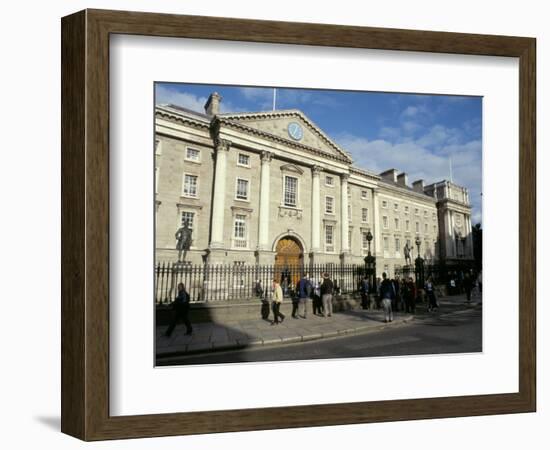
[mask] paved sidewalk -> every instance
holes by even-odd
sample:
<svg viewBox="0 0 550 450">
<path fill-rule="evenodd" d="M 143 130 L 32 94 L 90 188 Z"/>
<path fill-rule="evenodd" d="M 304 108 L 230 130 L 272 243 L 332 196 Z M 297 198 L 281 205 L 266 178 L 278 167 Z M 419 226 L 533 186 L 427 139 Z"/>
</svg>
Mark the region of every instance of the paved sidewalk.
<svg viewBox="0 0 550 450">
<path fill-rule="evenodd" d="M 414 321 L 414 315 L 394 311 L 394 321 L 385 324 L 383 310 L 363 310 L 359 309 L 335 313 L 332 317 L 326 318 L 309 314 L 307 319 L 294 319 L 288 314 L 282 324 L 272 326 L 270 322 L 261 319 L 221 323 L 210 322 L 193 324 L 193 335 L 185 336 L 185 327 L 182 323 L 177 325 L 171 337 L 164 336 L 167 325 L 158 326 L 156 330 L 156 339 L 157 357 L 203 353 L 219 350 L 231 350 L 254 346 L 279 345 L 333 337 L 355 333 L 366 333 Z M 438 301 L 440 307 L 437 314 L 441 314 L 472 308 L 481 308 L 482 296 L 474 292 L 471 303 L 467 303 L 465 295 L 447 296 L 439 296 Z M 427 314 L 425 303 L 417 305 L 417 318 Z"/>
<path fill-rule="evenodd" d="M 413 319 L 413 315 L 394 312 L 394 320 L 390 323 L 384 323 L 384 315 L 382 310 L 376 311 L 353 310 L 333 314 L 333 316 L 325 318 L 309 314 L 307 319 L 295 319 L 287 315 L 284 322 L 278 325 L 271 325 L 270 321 L 260 320 L 251 320 L 220 324 L 211 322 L 193 324 L 193 335 L 185 336 L 185 328 L 184 324 L 178 324 L 171 337 L 167 338 L 163 334 L 168 326 L 158 326 L 156 333 L 157 357 L 200 353 L 218 350 L 225 350 L 238 349 L 251 346 L 262 346 L 301 342 L 334 337 L 354 333 L 362 333 L 381 329 L 401 323 L 405 323 Z"/>
</svg>

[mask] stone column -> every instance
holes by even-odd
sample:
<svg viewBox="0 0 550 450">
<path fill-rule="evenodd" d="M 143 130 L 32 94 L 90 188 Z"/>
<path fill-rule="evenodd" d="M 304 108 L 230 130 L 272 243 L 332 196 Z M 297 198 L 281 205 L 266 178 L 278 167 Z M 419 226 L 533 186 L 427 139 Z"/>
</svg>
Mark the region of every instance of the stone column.
<svg viewBox="0 0 550 450">
<path fill-rule="evenodd" d="M 349 174 L 345 173 L 341 175 L 341 237 L 341 253 L 349 253 L 348 234 L 349 227 L 348 210 L 348 193 L 347 191 Z"/>
<path fill-rule="evenodd" d="M 265 151 L 261 153 L 260 193 L 259 216 L 258 245 L 258 250 L 264 251 L 269 250 L 269 244 L 268 240 L 269 234 L 270 195 L 270 164 L 272 157 L 272 153 Z"/>
<path fill-rule="evenodd" d="M 374 247 L 374 256 L 380 255 L 381 247 L 381 243 L 380 230 L 381 226 L 380 222 L 379 205 L 378 193 L 377 190 L 373 190 L 372 196 L 373 202 L 373 225 Z"/>
<path fill-rule="evenodd" d="M 216 162 L 214 178 L 214 192 L 212 208 L 212 223 L 210 249 L 219 249 L 224 248 L 224 241 L 223 237 L 224 229 L 224 217 L 225 207 L 227 154 L 231 145 L 230 141 L 222 139 L 216 139 L 215 143 L 216 147 Z"/>
<path fill-rule="evenodd" d="M 445 234 L 444 232 L 445 240 L 444 244 L 445 246 L 445 257 L 448 258 L 454 256 L 454 234 L 452 225 L 451 214 L 451 210 L 446 210 L 444 213 L 444 226 Z"/>
<path fill-rule="evenodd" d="M 311 218 L 311 253 L 320 252 L 320 225 L 321 221 L 320 204 L 320 176 L 321 168 L 318 166 L 312 166 L 312 183 Z"/>
<path fill-rule="evenodd" d="M 471 216 L 469 215 L 468 214 L 465 218 L 466 239 L 467 247 L 467 258 L 472 259 L 473 259 L 473 237 L 472 233 Z"/>
</svg>

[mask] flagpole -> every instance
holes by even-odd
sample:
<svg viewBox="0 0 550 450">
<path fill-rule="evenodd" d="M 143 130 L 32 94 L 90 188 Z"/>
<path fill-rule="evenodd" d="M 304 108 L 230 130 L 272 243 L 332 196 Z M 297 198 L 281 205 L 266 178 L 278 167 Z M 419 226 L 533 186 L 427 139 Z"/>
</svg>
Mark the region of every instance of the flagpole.
<svg viewBox="0 0 550 450">
<path fill-rule="evenodd" d="M 272 108 L 274 112 L 276 108 L 276 88 L 273 88 L 273 106 Z"/>
</svg>

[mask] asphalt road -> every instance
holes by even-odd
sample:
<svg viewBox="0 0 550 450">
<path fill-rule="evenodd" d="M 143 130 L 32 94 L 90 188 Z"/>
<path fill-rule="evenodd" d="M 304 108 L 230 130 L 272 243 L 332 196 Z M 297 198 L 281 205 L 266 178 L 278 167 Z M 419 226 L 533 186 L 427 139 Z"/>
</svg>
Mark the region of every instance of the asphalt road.
<svg viewBox="0 0 550 450">
<path fill-rule="evenodd" d="M 412 322 L 368 333 L 302 343 L 290 344 L 274 347 L 252 347 L 234 351 L 221 352 L 190 356 L 167 358 L 157 362 L 158 365 L 180 365 L 269 361 L 302 360 L 335 358 L 389 356 L 452 353 L 469 353 L 482 351 L 482 309 L 469 309 L 455 312 L 418 316 Z"/>
</svg>

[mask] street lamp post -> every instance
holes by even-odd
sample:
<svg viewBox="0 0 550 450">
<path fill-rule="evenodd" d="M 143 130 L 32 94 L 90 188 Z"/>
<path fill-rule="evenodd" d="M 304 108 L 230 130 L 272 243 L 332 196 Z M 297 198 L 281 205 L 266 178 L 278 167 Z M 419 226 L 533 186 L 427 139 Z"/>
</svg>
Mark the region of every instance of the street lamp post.
<svg viewBox="0 0 550 450">
<path fill-rule="evenodd" d="M 376 292 L 376 279 L 375 275 L 376 271 L 376 261 L 375 257 L 371 253 L 371 243 L 373 236 L 370 230 L 368 230 L 366 235 L 366 239 L 368 244 L 368 255 L 364 258 L 365 264 L 365 271 L 368 279 L 370 292 Z"/>
<path fill-rule="evenodd" d="M 420 250 L 421 240 L 418 235 L 415 240 L 415 243 L 417 247 L 417 257 L 415 260 L 415 273 L 416 283 L 418 288 L 423 288 L 424 284 L 424 259 L 420 255 Z"/>
</svg>

